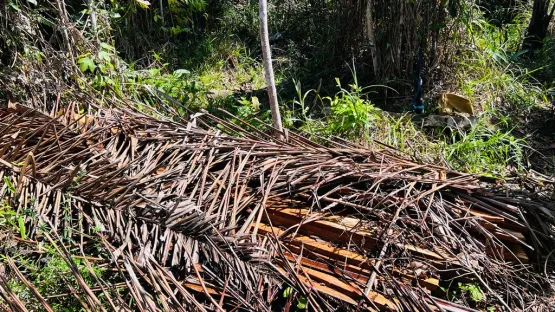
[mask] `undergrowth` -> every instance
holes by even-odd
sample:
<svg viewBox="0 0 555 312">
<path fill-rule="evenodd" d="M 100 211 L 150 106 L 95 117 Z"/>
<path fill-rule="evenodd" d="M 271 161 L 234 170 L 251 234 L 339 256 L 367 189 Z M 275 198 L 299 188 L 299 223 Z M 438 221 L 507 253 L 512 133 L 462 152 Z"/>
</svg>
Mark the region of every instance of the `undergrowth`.
<svg viewBox="0 0 555 312">
<path fill-rule="evenodd" d="M 118 286 L 103 290 L 108 292 L 119 291 L 124 291 L 116 278 L 108 272 L 104 266 L 97 263 L 108 261 L 97 257 L 86 257 L 85 250 L 90 251 L 96 248 L 93 244 L 78 248 L 77 242 L 71 239 L 73 233 L 80 232 L 77 228 L 78 223 L 71 214 L 67 214 L 63 206 L 61 216 L 65 221 L 64 237 L 57 238 L 57 243 L 51 236 L 52 230 L 39 220 L 39 216 L 35 212 L 39 204 L 32 198 L 20 198 L 25 208 L 14 208 L 17 204 L 6 199 L 18 195 L 14 179 L 4 176 L 0 197 L 0 238 L 1 243 L 0 268 L 4 278 L 8 277 L 5 285 L 2 286 L 4 292 L 11 291 L 30 308 L 36 311 L 42 311 L 43 307 L 26 283 L 30 282 L 55 311 L 84 311 L 79 302 L 83 300 L 78 289 L 82 289 L 76 276 L 89 285 L 96 285 L 101 281 L 105 283 L 113 282 Z M 37 240 L 28 240 L 26 226 L 30 221 L 38 225 Z M 64 247 L 72 254 L 82 254 L 82 256 L 73 256 L 68 258 L 63 252 Z M 109 307 L 108 302 L 103 302 L 105 308 Z M 101 287 L 90 291 L 102 291 Z M 105 299 L 101 293 L 98 298 Z M 19 276 L 24 276 L 25 280 Z"/>
<path fill-rule="evenodd" d="M 336 91 L 326 93 L 321 90 L 302 90 L 300 81 L 291 78 L 300 73 L 298 65 L 287 61 L 295 59 L 295 48 L 287 53 L 278 51 L 277 76 L 277 83 L 291 81 L 295 91 L 293 97 L 281 99 L 285 126 L 302 131 L 315 138 L 339 136 L 366 146 L 375 141 L 394 148 L 403 154 L 427 163 L 441 163 L 454 169 L 472 173 L 502 175 L 515 170 L 520 171 L 526 169 L 525 157 L 527 146 L 525 139 L 526 134 L 516 131 L 522 128 L 522 116 L 547 102 L 545 92 L 548 87 L 539 83 L 533 74 L 545 71 L 525 67 L 521 61 L 524 53 L 519 50 L 529 15 L 525 9 L 511 22 L 500 27 L 490 24 L 475 7 L 473 13 L 463 15 L 465 19 L 456 23 L 461 29 L 454 40 L 460 42 L 461 50 L 455 57 L 457 66 L 452 69 L 454 88 L 472 101 L 479 112 L 478 121 L 469 129 L 423 129 L 409 121 L 408 115 L 401 118 L 390 116 L 375 105 L 372 97 L 388 86 L 362 86 L 353 67 L 350 83 L 344 83 L 345 77 L 335 79 Z M 208 35 L 194 40 L 194 45 L 187 47 L 189 56 L 177 62 L 171 61 L 174 56 L 152 51 L 145 57 L 150 61 L 146 67 L 143 62 L 124 61 L 119 55 L 114 39 L 106 31 L 96 49 L 84 49 L 77 57 L 77 63 L 83 76 L 77 79 L 84 90 L 90 86 L 108 96 L 113 92 L 122 97 L 134 98 L 136 107 L 148 113 L 148 106 L 163 110 L 164 106 L 170 106 L 173 112 L 185 117 L 188 109 L 205 109 L 216 114 L 220 107 L 262 129 L 270 120 L 264 92 L 265 83 L 258 51 L 253 45 L 257 38 L 251 35 L 256 32 L 254 3 L 249 3 L 241 13 L 224 10 L 224 18 L 217 24 L 207 28 Z M 22 56 L 40 63 L 41 54 L 30 52 Z M 111 20 L 113 12 L 105 11 L 104 20 Z M 272 32 L 284 26 L 279 19 Z M 433 111 L 434 103 L 428 103 L 428 110 Z M 234 35 L 232 25 L 238 30 L 240 35 Z M 174 98 L 176 102 L 168 101 L 164 95 Z"/>
</svg>

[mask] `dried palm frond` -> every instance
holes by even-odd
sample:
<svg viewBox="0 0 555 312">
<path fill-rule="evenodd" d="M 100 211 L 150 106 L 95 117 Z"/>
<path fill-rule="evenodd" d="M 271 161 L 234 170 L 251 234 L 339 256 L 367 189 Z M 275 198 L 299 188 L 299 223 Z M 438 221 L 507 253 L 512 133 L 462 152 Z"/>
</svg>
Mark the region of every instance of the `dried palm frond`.
<svg viewBox="0 0 555 312">
<path fill-rule="evenodd" d="M 42 233 L 38 224 L 47 224 L 52 233 L 72 232 L 69 237 L 99 238 L 134 301 L 132 306 L 109 290 L 111 286 L 98 279 L 96 287 L 106 294 L 108 305 L 128 309 L 153 310 L 221 309 L 225 306 L 253 310 L 268 310 L 284 282 L 304 294 L 315 310 L 328 310 L 336 299 L 351 304 L 362 304 L 375 309 L 431 309 L 440 304 L 427 293 L 443 280 L 476 280 L 498 304 L 508 308 L 519 305 L 510 291 L 518 285 L 527 285 L 531 292 L 540 292 L 546 280 L 534 267 L 552 244 L 553 203 L 547 199 L 546 192 L 531 193 L 498 186 L 485 179 L 403 159 L 385 150 L 371 150 L 339 144 L 325 147 L 290 133 L 285 141 L 279 141 L 208 114 L 197 114 L 185 124 L 156 119 L 131 110 L 100 110 L 94 115 L 79 115 L 70 108 L 55 118 L 23 106 L 15 105 L 2 111 L 0 119 L 0 165 L 3 175 L 14 181 L 15 192 L 7 194 L 17 211 L 32 210 L 38 218 L 25 216 L 28 236 L 32 238 Z M 102 309 L 94 292 L 80 282 L 78 296 L 86 309 Z M 2 298 L 16 307 L 8 288 L 3 287 Z M 71 264 L 72 255 L 60 246 L 59 253 Z M 414 281 L 427 291 L 405 286 L 404 281 Z M 64 246 L 57 239 L 53 233 L 50 243 Z M 72 271 L 76 281 L 82 281 L 77 271 Z"/>
</svg>

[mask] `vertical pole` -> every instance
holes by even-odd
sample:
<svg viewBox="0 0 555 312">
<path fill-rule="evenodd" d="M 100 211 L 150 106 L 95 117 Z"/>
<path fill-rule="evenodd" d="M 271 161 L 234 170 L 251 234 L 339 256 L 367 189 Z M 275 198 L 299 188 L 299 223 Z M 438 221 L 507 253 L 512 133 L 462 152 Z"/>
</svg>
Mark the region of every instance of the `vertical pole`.
<svg viewBox="0 0 555 312">
<path fill-rule="evenodd" d="M 270 49 L 267 16 L 267 0 L 259 0 L 259 10 L 260 32 L 263 57 L 265 76 L 267 82 L 267 86 L 270 106 L 273 124 L 273 127 L 279 132 L 275 135 L 280 139 L 283 139 L 283 128 L 279 108 L 276 89 Z"/>
</svg>

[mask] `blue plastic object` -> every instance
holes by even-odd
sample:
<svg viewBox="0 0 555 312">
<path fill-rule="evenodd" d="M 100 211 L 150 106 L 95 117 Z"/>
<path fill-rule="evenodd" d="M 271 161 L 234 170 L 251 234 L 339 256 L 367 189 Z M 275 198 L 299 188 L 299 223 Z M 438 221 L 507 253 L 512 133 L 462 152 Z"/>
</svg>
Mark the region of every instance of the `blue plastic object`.
<svg viewBox="0 0 555 312">
<path fill-rule="evenodd" d="M 422 102 L 421 96 L 422 92 L 422 51 L 423 50 L 419 49 L 418 58 L 417 71 L 415 72 L 416 88 L 416 92 L 413 98 L 412 105 L 412 111 L 419 114 L 424 112 L 424 105 Z"/>
</svg>

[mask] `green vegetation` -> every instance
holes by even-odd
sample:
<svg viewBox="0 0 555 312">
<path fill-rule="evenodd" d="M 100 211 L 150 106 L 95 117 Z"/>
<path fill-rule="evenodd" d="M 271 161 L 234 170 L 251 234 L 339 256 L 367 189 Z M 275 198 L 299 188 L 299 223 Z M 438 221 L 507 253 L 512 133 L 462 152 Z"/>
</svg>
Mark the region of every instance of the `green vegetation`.
<svg viewBox="0 0 555 312">
<path fill-rule="evenodd" d="M 18 263 L 18 268 L 27 278 L 31 280 L 39 293 L 46 294 L 56 294 L 49 299 L 50 305 L 57 311 L 71 311 L 80 305 L 77 298 L 67 295 L 79 288 L 77 281 L 73 278 L 70 264 L 55 251 L 51 246 L 43 245 L 40 260 L 36 262 L 32 257 L 28 258 L 22 255 L 14 256 L 12 259 Z M 84 263 L 85 260 L 81 258 L 75 258 L 71 260 L 76 267 L 80 275 L 86 283 L 90 284 L 95 283 L 97 278 L 109 281 L 109 275 L 103 267 L 93 266 L 90 271 Z M 14 293 L 18 294 L 21 299 L 32 304 L 27 307 L 37 310 L 41 310 L 41 306 L 36 302 L 29 288 L 16 279 L 11 279 L 8 285 Z M 86 311 L 81 308 L 79 311 Z"/>
</svg>

